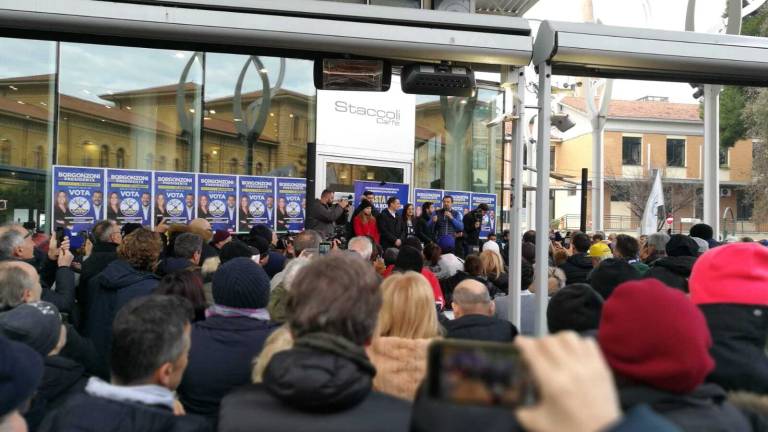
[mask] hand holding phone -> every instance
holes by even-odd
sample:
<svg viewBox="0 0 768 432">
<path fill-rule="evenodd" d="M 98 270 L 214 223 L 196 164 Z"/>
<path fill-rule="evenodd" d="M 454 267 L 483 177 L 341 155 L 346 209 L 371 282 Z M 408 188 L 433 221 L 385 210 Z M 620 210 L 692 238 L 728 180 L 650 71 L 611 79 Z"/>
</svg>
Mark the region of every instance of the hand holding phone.
<svg viewBox="0 0 768 432">
<path fill-rule="evenodd" d="M 320 242 L 319 246 L 319 250 L 318 250 L 320 255 L 326 255 L 331 249 L 331 242 L 325 241 L 321 242 Z"/>
</svg>

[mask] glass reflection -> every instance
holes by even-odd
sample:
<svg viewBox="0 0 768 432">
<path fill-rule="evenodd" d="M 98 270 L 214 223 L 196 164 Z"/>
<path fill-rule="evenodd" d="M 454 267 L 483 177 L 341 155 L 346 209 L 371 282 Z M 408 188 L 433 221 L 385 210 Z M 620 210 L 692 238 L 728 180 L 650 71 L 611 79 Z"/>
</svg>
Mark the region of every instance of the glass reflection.
<svg viewBox="0 0 768 432">
<path fill-rule="evenodd" d="M 56 42 L 0 38 L 0 199 L 6 200 L 7 208 L 0 213 L 0 218 L 20 222 L 35 221 L 39 226 L 45 222 L 46 195 L 45 191 L 46 173 L 49 165 L 54 133 L 53 123 L 56 61 Z"/>
<path fill-rule="evenodd" d="M 66 43 L 62 43 L 60 63 L 60 111 L 58 164 L 147 169 L 171 169 L 167 162 L 170 157 L 181 171 L 194 169 L 191 163 L 192 151 L 199 138 L 199 113 L 201 102 L 203 57 L 201 53 L 167 50 Z"/>
<path fill-rule="evenodd" d="M 315 92 L 312 75 L 312 61 L 294 59 L 210 53 L 206 55 L 206 82 L 203 126 L 202 171 L 219 173 L 301 177 L 306 175 L 306 147 L 313 125 Z"/>
</svg>

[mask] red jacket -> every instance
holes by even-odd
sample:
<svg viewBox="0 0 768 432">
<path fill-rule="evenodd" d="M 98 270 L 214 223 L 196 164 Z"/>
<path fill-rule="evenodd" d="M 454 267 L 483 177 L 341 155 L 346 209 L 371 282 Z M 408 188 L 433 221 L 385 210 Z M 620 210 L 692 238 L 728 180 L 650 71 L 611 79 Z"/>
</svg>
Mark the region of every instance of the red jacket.
<svg viewBox="0 0 768 432">
<path fill-rule="evenodd" d="M 439 282 L 437 278 L 428 268 L 423 267 L 421 273 L 426 279 L 429 283 L 432 288 L 436 304 L 439 304 L 441 309 L 443 309 L 445 305 L 445 301 Z M 385 278 L 392 274 L 394 269 L 394 265 L 389 265 L 385 270 L 382 275 Z"/>
<path fill-rule="evenodd" d="M 355 236 L 369 236 L 374 239 L 376 244 L 380 244 L 380 235 L 378 229 L 376 220 L 372 215 L 366 224 L 363 223 L 360 214 L 353 219 L 353 227 Z"/>
</svg>

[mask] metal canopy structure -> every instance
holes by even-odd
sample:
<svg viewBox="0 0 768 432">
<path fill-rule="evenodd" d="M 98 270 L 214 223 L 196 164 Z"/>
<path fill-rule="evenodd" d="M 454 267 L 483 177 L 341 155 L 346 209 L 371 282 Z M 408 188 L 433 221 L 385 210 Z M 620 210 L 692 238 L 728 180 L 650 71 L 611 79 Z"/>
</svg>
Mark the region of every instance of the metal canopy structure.
<svg viewBox="0 0 768 432">
<path fill-rule="evenodd" d="M 535 40 L 533 62 L 539 74 L 539 122 L 537 150 L 536 241 L 536 263 L 547 263 L 549 244 L 549 190 L 550 102 L 551 77 L 552 73 L 597 77 L 761 86 L 768 86 L 768 38 L 616 27 L 592 24 L 565 23 L 544 21 Z M 717 230 L 718 198 L 717 189 L 718 170 L 716 154 L 719 146 L 716 95 L 709 94 L 705 100 L 705 157 L 709 154 L 703 175 L 705 184 L 710 183 L 705 192 L 705 208 L 715 209 L 705 213 L 705 221 Z M 536 331 L 539 335 L 547 333 L 546 316 L 548 282 L 546 265 L 537 265 L 535 271 L 537 304 Z"/>
<path fill-rule="evenodd" d="M 428 62 L 451 61 L 475 65 L 477 69 L 489 68 L 498 71 L 498 65 L 528 65 L 532 54 L 531 30 L 526 20 L 512 17 L 482 17 L 456 13 L 307 1 L 255 2 L 243 8 L 243 2 L 215 0 L 135 2 L 127 8 L 125 2 L 90 0 L 42 0 L 31 2 L 0 0 L 0 34 L 117 44 L 153 43 L 157 45 L 184 44 L 191 46 L 217 46 L 232 50 L 279 50 L 283 55 L 301 58 L 315 58 L 323 54 L 341 54 L 365 57 L 387 58 L 395 62 L 423 61 Z"/>
</svg>

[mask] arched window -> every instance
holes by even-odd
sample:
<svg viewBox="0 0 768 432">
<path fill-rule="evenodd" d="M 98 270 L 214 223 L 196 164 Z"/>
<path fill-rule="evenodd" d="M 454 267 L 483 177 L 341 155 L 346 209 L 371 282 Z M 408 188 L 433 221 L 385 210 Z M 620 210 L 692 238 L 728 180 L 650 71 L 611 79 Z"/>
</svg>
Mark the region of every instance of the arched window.
<svg viewBox="0 0 768 432">
<path fill-rule="evenodd" d="M 44 168 L 45 158 L 45 154 L 44 147 L 42 146 L 37 146 L 37 147 L 34 153 L 35 168 L 39 169 L 43 169 Z"/>
<path fill-rule="evenodd" d="M 255 174 L 258 175 L 262 175 L 264 170 L 263 164 L 261 162 L 257 162 L 255 165 Z"/>
<path fill-rule="evenodd" d="M 109 148 L 107 145 L 103 145 L 100 147 L 99 160 L 99 166 L 102 167 L 108 167 L 109 165 Z"/>
<path fill-rule="evenodd" d="M 7 165 L 11 163 L 11 157 L 12 147 L 11 142 L 7 139 L 2 139 L 0 142 L 0 164 L 5 164 Z"/>
<path fill-rule="evenodd" d="M 157 163 L 157 169 L 161 170 L 165 170 L 166 168 L 166 156 L 162 155 L 160 156 L 159 157 Z"/>
<path fill-rule="evenodd" d="M 229 164 L 229 173 L 232 174 L 238 174 L 239 162 L 237 158 L 231 158 Z"/>
<path fill-rule="evenodd" d="M 210 170 L 210 155 L 208 154 L 203 154 L 202 158 L 201 171 L 204 172 L 209 172 Z"/>
<path fill-rule="evenodd" d="M 116 153 L 116 167 L 119 168 L 125 168 L 125 151 L 123 148 L 119 148 Z"/>
</svg>

